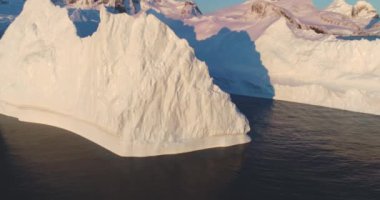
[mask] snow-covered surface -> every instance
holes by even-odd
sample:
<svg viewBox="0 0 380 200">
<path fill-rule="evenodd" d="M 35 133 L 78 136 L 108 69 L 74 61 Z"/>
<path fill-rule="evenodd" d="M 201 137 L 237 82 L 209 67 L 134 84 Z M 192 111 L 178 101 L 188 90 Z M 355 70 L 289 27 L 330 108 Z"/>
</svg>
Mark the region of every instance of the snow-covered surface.
<svg viewBox="0 0 380 200">
<path fill-rule="evenodd" d="M 99 9 L 102 5 L 113 7 L 122 7 L 127 13 L 132 14 L 136 14 L 142 10 L 155 9 L 160 12 L 164 13 L 168 16 L 175 18 L 189 18 L 195 16 L 199 16 L 203 14 L 197 5 L 193 0 L 184 0 L 180 1 L 176 0 L 111 0 L 105 3 L 101 1 L 93 0 L 64 0 L 66 5 L 71 8 L 92 9 Z"/>
<path fill-rule="evenodd" d="M 123 0 L 110 0 L 104 1 L 100 0 L 60 0 L 64 3 L 70 6 L 78 8 L 95 8 L 101 5 L 110 6 L 116 7 L 124 4 Z M 128 2 L 129 2 L 129 0 L 125 0 Z"/>
<path fill-rule="evenodd" d="M 375 114 L 380 114 L 380 61 L 377 55 L 380 49 L 380 41 L 338 39 L 342 36 L 359 36 L 371 35 L 370 31 L 375 31 L 377 27 L 376 23 L 371 30 L 366 30 L 364 25 L 350 17 L 337 12 L 316 10 L 310 1 L 286 0 L 271 1 L 267 0 L 253 0 L 215 13 L 199 17 L 187 18 L 179 21 L 163 12 L 156 15 L 167 24 L 182 38 L 186 38 L 194 49 L 198 58 L 206 62 L 215 81 L 222 89 L 230 93 L 244 95 L 276 99 Z"/>
<path fill-rule="evenodd" d="M 373 6 L 367 2 L 362 0 L 358 1 L 355 5 L 349 5 L 343 0 L 335 0 L 326 10 L 320 11 L 315 8 L 311 0 L 249 0 L 239 5 L 224 9 L 204 16 L 194 1 L 158 0 L 126 0 L 124 2 L 120 0 L 117 1 L 111 1 L 106 4 L 108 6 L 123 4 L 126 11 L 131 15 L 152 10 L 162 14 L 169 18 L 184 21 L 186 25 L 194 27 L 198 40 L 206 39 L 215 35 L 224 28 L 228 28 L 235 31 L 247 31 L 253 40 L 257 39 L 266 29 L 281 17 L 285 17 L 292 25 L 295 29 L 312 30 L 325 34 L 350 36 L 377 35 L 376 31 L 366 29 L 371 22 L 379 16 Z M 88 0 L 77 0 L 67 6 L 71 8 L 76 7 L 76 8 L 99 9 L 101 4 L 100 1 Z"/>
<path fill-rule="evenodd" d="M 91 36 L 82 39 L 77 36 L 75 27 L 69 18 L 67 10 L 53 5 L 47 0 L 28 0 L 23 11 L 10 26 L 0 41 L 0 112 L 27 121 L 47 124 L 70 130 L 122 156 L 147 156 L 185 152 L 208 148 L 229 146 L 248 142 L 249 138 L 246 134 L 249 130 L 249 125 L 244 116 L 239 113 L 227 94 L 214 85 L 208 73 L 207 66 L 196 58 L 193 51 L 185 40 L 180 40 L 168 27 L 153 16 L 143 14 L 134 17 L 124 14 L 115 15 L 107 13 L 104 8 L 100 10 L 100 23 L 97 31 Z"/>
<path fill-rule="evenodd" d="M 354 5 L 352 13 L 352 16 L 358 18 L 370 18 L 379 17 L 379 15 L 374 7 L 370 3 L 365 0 L 358 0 L 356 4 Z"/>
<path fill-rule="evenodd" d="M 257 49 L 261 54 L 262 61 L 268 70 L 269 76 L 273 85 L 276 99 L 309 104 L 375 114 L 380 115 L 380 60 L 377 52 L 380 52 L 380 40 L 374 41 L 361 40 L 357 41 L 352 41 L 338 40 L 333 36 L 316 41 L 299 38 L 290 30 L 284 19 L 281 19 L 273 25 L 256 41 Z"/>
<path fill-rule="evenodd" d="M 358 24 L 362 26 L 362 27 L 366 27 L 374 18 L 378 18 L 379 16 L 375 8 L 368 2 L 364 0 L 361 0 L 357 1 L 355 5 L 348 4 L 345 0 L 335 0 L 326 8 L 326 12 L 327 11 L 338 13 L 346 16 L 350 18 Z"/>
<path fill-rule="evenodd" d="M 143 8 L 148 9 L 153 9 L 157 11 L 165 14 L 165 15 L 174 19 L 183 19 L 195 17 L 198 17 L 202 15 L 202 13 L 200 9 L 194 1 L 190 0 L 179 1 L 173 0 L 140 0 L 141 4 L 144 4 Z"/>
<path fill-rule="evenodd" d="M 348 5 L 351 9 L 357 11 L 357 17 L 353 18 L 342 13 L 346 6 L 337 5 L 342 10 L 337 11 L 331 8 L 323 11 L 317 10 L 313 5 L 312 0 L 251 0 L 236 6 L 224 9 L 211 14 L 205 15 L 201 17 L 192 18 L 184 20 L 186 24 L 194 27 L 197 34 L 197 38 L 201 40 L 205 39 L 217 34 L 221 29 L 225 27 L 235 31 L 247 31 L 253 40 L 259 38 L 266 29 L 281 17 L 285 17 L 294 29 L 311 30 L 326 34 L 337 35 L 370 35 L 371 33 L 364 29 L 372 19 L 378 17 L 375 9 L 366 2 L 361 4 L 359 1 L 355 7 Z M 344 2 L 344 0 L 340 0 L 336 2 Z"/>
<path fill-rule="evenodd" d="M 206 39 L 215 35 L 222 29 L 227 27 L 231 30 L 238 31 L 247 31 L 251 38 L 256 39 L 272 24 L 281 17 L 285 17 L 295 28 L 306 30 L 313 30 L 322 33 L 335 35 L 356 36 L 378 35 L 377 30 L 370 30 L 373 24 L 374 19 L 378 19 L 379 15 L 373 6 L 365 0 L 360 0 L 354 5 L 350 5 L 344 0 L 336 0 L 326 9 L 322 11 L 316 9 L 311 0 L 248 0 L 242 4 L 221 10 L 211 14 L 203 15 L 200 9 L 194 1 L 190 0 L 179 1 L 177 0 L 112 0 L 102 4 L 102 1 L 88 0 L 59 0 L 66 2 L 66 6 L 70 8 L 89 9 L 98 9 L 104 5 L 112 7 L 116 7 L 118 11 L 125 11 L 132 15 L 152 10 L 162 14 L 172 19 L 183 20 L 185 24 L 194 27 L 197 34 L 197 39 L 201 40 Z"/>
<path fill-rule="evenodd" d="M 354 6 L 349 4 L 344 0 L 335 0 L 325 9 L 328 11 L 339 13 L 347 16 L 352 17 L 353 7 Z"/>
</svg>

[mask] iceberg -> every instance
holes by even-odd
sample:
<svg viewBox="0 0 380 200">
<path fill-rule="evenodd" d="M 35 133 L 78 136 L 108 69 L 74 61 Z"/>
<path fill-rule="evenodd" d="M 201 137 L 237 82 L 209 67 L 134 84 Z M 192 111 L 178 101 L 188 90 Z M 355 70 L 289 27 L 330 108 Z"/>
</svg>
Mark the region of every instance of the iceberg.
<svg viewBox="0 0 380 200">
<path fill-rule="evenodd" d="M 25 4 L 22 12 L 9 27 L 0 41 L 0 113 L 15 117 L 23 121 L 47 124 L 69 130 L 82 136 L 121 156 L 133 156 L 138 157 L 180 153 L 209 148 L 230 146 L 249 142 L 250 138 L 246 134 L 250 128 L 247 120 L 230 100 L 230 96 L 214 85 L 209 75 L 207 66 L 196 58 L 192 49 L 185 40 L 179 39 L 172 30 L 152 15 L 142 14 L 131 16 L 124 14 L 109 14 L 104 7 L 100 9 L 100 23 L 95 33 L 83 38 L 79 37 L 66 9 L 55 6 L 48 0 L 28 0 Z"/>
<path fill-rule="evenodd" d="M 380 40 L 371 41 L 367 40 L 348 40 L 338 39 L 334 36 L 326 36 L 317 40 L 312 40 L 299 37 L 290 29 L 285 19 L 281 19 L 268 28 L 262 36 L 256 41 L 257 49 L 261 54 L 261 60 L 266 67 L 275 91 L 275 99 L 321 106 L 372 114 L 380 115 L 380 61 L 376 53 L 380 51 Z"/>
<path fill-rule="evenodd" d="M 368 2 L 360 1 L 354 6 L 350 6 L 350 12 L 357 13 L 353 16 L 347 16 L 331 6 L 329 10 L 317 10 L 310 0 L 253 0 L 209 14 L 198 17 L 187 18 L 178 20 L 162 10 L 156 15 L 167 24 L 182 38 L 187 39 L 196 52 L 197 57 L 208 64 L 211 74 L 221 88 L 228 93 L 257 97 L 261 97 L 327 107 L 365 113 L 380 115 L 380 61 L 377 55 L 380 49 L 380 41 L 375 37 L 367 37 L 379 31 L 378 24 L 374 24 L 372 29 L 368 29 L 368 23 L 377 18 L 378 14 Z M 343 0 L 338 0 L 331 4 L 344 10 L 347 5 Z"/>
</svg>

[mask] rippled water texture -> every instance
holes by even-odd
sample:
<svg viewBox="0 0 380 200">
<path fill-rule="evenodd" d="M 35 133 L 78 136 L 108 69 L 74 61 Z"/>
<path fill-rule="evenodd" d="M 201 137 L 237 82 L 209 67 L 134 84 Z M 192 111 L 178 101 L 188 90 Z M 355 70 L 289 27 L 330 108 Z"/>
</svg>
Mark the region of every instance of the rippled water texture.
<svg viewBox="0 0 380 200">
<path fill-rule="evenodd" d="M 249 119 L 254 129 L 251 133 L 253 140 L 250 144 L 228 148 L 208 150 L 172 156 L 165 156 L 146 158 L 121 158 L 80 137 L 63 130 L 47 126 L 21 122 L 5 116 L 0 116 L 0 199 L 154 199 L 252 199 L 311 200 L 315 199 L 374 200 L 380 199 L 380 117 L 311 106 L 235 96 L 234 100 Z"/>
</svg>

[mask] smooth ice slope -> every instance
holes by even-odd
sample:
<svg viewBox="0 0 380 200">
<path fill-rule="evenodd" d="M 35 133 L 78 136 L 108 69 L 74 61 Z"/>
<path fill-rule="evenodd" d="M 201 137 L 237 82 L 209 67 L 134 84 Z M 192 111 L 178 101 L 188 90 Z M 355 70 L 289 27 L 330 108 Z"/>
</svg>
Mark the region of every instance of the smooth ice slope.
<svg viewBox="0 0 380 200">
<path fill-rule="evenodd" d="M 151 15 L 143 15 L 132 17 L 125 14 L 111 15 L 101 8 L 100 15 L 101 22 L 97 31 L 92 36 L 82 39 L 77 36 L 75 28 L 68 16 L 67 10 L 52 5 L 49 0 L 28 0 L 23 11 L 9 28 L 0 42 L 0 112 L 27 121 L 48 124 L 70 130 L 122 156 L 147 156 L 178 153 L 208 148 L 229 146 L 248 142 L 249 138 L 246 134 L 249 130 L 248 122 L 237 110 L 230 100 L 229 96 L 212 83 L 205 64 L 196 59 L 193 52 L 185 40 L 181 40 L 165 25 Z"/>
</svg>

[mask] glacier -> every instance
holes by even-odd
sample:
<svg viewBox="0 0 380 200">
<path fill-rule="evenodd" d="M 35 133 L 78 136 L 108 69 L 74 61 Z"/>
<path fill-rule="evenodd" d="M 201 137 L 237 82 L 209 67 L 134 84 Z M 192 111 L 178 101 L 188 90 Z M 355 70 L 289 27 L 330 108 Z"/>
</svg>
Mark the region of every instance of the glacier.
<svg viewBox="0 0 380 200">
<path fill-rule="evenodd" d="M 82 136 L 121 156 L 150 156 L 188 152 L 208 148 L 228 146 L 250 142 L 250 137 L 246 134 L 250 128 L 247 120 L 230 100 L 230 96 L 214 85 L 205 63 L 198 60 L 187 41 L 179 39 L 174 32 L 152 15 L 142 14 L 131 16 L 124 14 L 109 14 L 104 7 L 100 8 L 100 22 L 96 32 L 89 36 L 82 38 L 77 35 L 75 27 L 68 15 L 68 10 L 54 5 L 48 0 L 27 0 L 22 12 L 9 27 L 0 41 L 0 113 L 15 117 L 23 121 L 47 124 L 69 130 Z"/>
</svg>

